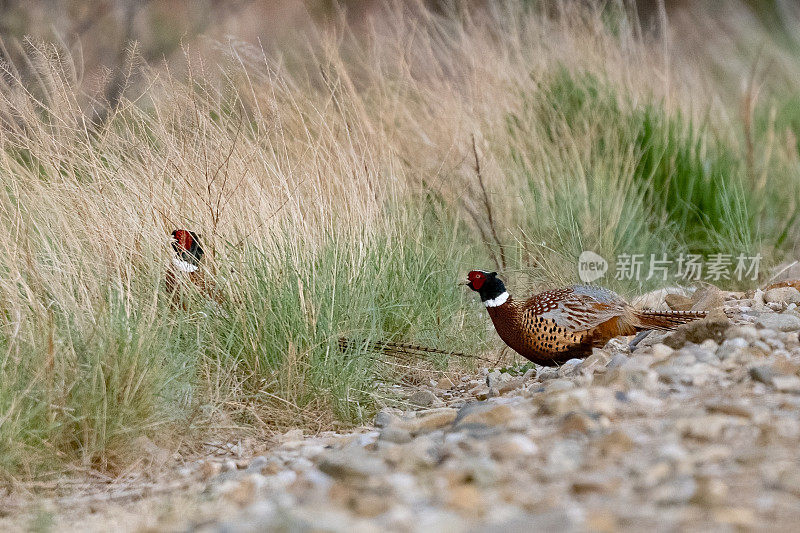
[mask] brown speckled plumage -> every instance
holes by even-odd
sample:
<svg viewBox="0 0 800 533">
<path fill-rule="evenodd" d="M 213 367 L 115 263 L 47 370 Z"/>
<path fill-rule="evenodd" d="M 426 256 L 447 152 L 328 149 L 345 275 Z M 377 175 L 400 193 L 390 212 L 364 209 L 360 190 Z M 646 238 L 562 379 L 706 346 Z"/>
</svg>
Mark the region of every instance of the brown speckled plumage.
<svg viewBox="0 0 800 533">
<path fill-rule="evenodd" d="M 526 358 L 537 364 L 549 365 L 561 363 L 573 358 L 589 355 L 593 347 L 601 347 L 613 337 L 631 335 L 643 330 L 658 329 L 672 329 L 679 325 L 704 317 L 706 313 L 671 311 L 665 312 L 636 310 L 612 291 L 598 287 L 577 285 L 539 293 L 521 303 L 509 296 L 499 305 L 489 305 L 501 290 L 507 295 L 503 284 L 491 273 L 473 271 L 470 275 L 470 287 L 480 292 L 498 334 L 507 345 Z M 496 288 L 487 288 L 493 283 L 497 284 Z"/>
</svg>

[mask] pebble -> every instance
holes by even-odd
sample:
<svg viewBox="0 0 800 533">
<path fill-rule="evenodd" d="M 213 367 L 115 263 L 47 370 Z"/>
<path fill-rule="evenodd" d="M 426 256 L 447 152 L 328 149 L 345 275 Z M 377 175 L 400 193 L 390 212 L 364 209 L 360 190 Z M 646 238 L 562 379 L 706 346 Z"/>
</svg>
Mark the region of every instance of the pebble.
<svg viewBox="0 0 800 533">
<path fill-rule="evenodd" d="M 441 408 L 417 412 L 417 417 L 392 420 L 390 425 L 407 431 L 413 435 L 429 432 L 451 424 L 456 418 L 458 411 L 452 408 Z"/>
<path fill-rule="evenodd" d="M 592 493 L 606 493 L 616 491 L 622 483 L 622 479 L 620 477 L 603 472 L 579 475 L 572 481 L 571 486 L 572 492 L 577 494 Z"/>
<path fill-rule="evenodd" d="M 676 423 L 676 427 L 681 434 L 688 437 L 710 441 L 719 439 L 726 426 L 731 422 L 732 418 L 724 415 L 712 414 L 679 419 Z"/>
<path fill-rule="evenodd" d="M 577 470 L 581 465 L 584 459 L 582 446 L 575 440 L 561 440 L 552 444 L 547 452 L 546 465 L 547 471 L 552 475 L 560 475 Z"/>
<path fill-rule="evenodd" d="M 800 393 L 800 377 L 793 375 L 777 375 L 772 378 L 772 384 L 778 391 Z"/>
<path fill-rule="evenodd" d="M 652 357 L 656 360 L 661 360 L 666 358 L 670 356 L 674 351 L 674 349 L 666 345 L 661 343 L 657 343 L 651 347 L 651 351 Z"/>
<path fill-rule="evenodd" d="M 538 446 L 530 439 L 524 435 L 516 434 L 495 438 L 490 445 L 491 454 L 494 459 L 501 461 L 536 455 L 538 451 Z"/>
<path fill-rule="evenodd" d="M 795 304 L 795 305 L 800 304 L 800 291 L 793 287 L 781 287 L 768 290 L 764 293 L 764 298 L 765 302 L 770 303 Z"/>
<path fill-rule="evenodd" d="M 404 444 L 412 441 L 412 436 L 410 432 L 400 427 L 389 426 L 383 429 L 380 433 L 379 440 L 397 444 Z"/>
<path fill-rule="evenodd" d="M 474 403 L 466 405 L 459 410 L 454 422 L 455 427 L 471 424 L 479 424 L 491 426 L 504 425 L 514 420 L 517 414 L 509 404 L 492 403 Z"/>
<path fill-rule="evenodd" d="M 441 401 L 435 394 L 430 391 L 426 390 L 418 390 L 411 395 L 408 400 L 410 404 L 422 407 L 426 407 L 431 406 L 437 403 L 441 403 Z"/>
<path fill-rule="evenodd" d="M 340 479 L 353 479 L 362 480 L 385 474 L 388 470 L 382 459 L 376 456 L 368 454 L 358 449 L 352 449 L 350 450 L 341 450 L 327 454 L 319 463 L 318 468 L 324 473 L 332 477 Z"/>
<path fill-rule="evenodd" d="M 770 366 L 762 365 L 754 366 L 749 369 L 749 374 L 752 379 L 758 382 L 763 383 L 767 385 L 772 385 L 775 376 L 775 372 Z"/>
<path fill-rule="evenodd" d="M 600 421 L 596 418 L 582 412 L 572 412 L 563 417 L 561 424 L 562 431 L 567 433 L 571 432 L 588 433 L 598 430 L 601 426 Z"/>
<path fill-rule="evenodd" d="M 724 504 L 727 500 L 728 492 L 728 486 L 718 478 L 702 476 L 696 479 L 696 485 L 695 492 L 691 499 L 692 502 L 706 507 L 713 507 Z"/>
<path fill-rule="evenodd" d="M 566 414 L 577 410 L 581 410 L 587 408 L 590 402 L 590 394 L 588 389 L 581 389 L 549 391 L 542 395 L 538 399 L 544 412 L 551 415 L 558 416 Z"/>
<path fill-rule="evenodd" d="M 684 476 L 668 481 L 654 489 L 651 495 L 652 500 L 658 504 L 664 506 L 684 504 L 689 502 L 693 497 L 697 490 L 697 484 L 693 478 L 688 476 Z"/>
<path fill-rule="evenodd" d="M 789 331 L 796 331 L 800 329 L 800 317 L 790 314 L 766 313 L 757 318 L 756 324 L 763 328 L 784 332 Z"/>
</svg>

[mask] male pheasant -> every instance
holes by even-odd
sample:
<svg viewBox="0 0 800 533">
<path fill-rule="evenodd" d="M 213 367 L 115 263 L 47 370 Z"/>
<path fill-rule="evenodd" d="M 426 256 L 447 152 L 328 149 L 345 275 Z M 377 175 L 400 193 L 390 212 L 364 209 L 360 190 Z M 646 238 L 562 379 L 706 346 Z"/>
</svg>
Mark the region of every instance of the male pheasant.
<svg viewBox="0 0 800 533">
<path fill-rule="evenodd" d="M 705 317 L 706 312 L 637 310 L 612 291 L 598 287 L 577 285 L 539 293 L 524 301 L 518 302 L 511 297 L 496 273 L 476 270 L 468 273 L 468 286 L 479 294 L 492 320 L 498 334 L 507 345 L 524 357 L 539 365 L 551 365 L 561 363 L 573 358 L 585 357 L 591 353 L 593 347 L 601 347 L 613 337 L 631 335 L 644 330 L 670 330 L 682 324 Z"/>
<path fill-rule="evenodd" d="M 166 288 L 175 303 L 181 302 L 181 285 L 187 282 L 192 283 L 202 290 L 208 289 L 204 273 L 199 265 L 204 254 L 199 242 L 199 237 L 195 232 L 182 229 L 172 231 L 172 248 L 175 253 L 172 258 L 171 263 L 166 275 Z"/>
</svg>

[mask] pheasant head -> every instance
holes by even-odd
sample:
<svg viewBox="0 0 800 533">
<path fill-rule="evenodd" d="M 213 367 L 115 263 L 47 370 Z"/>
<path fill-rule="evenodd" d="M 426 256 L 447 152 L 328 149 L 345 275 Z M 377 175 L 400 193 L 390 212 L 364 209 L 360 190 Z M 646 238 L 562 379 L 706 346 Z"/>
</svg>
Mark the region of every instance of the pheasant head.
<svg viewBox="0 0 800 533">
<path fill-rule="evenodd" d="M 504 284 L 497 276 L 497 272 L 490 272 L 479 270 L 473 270 L 468 273 L 467 278 L 468 279 L 467 286 L 479 294 L 483 303 L 487 307 L 494 307 L 502 305 L 508 300 L 509 296 Z"/>
<path fill-rule="evenodd" d="M 185 272 L 195 272 L 198 268 L 204 252 L 199 243 L 199 235 L 194 232 L 183 229 L 177 229 L 172 232 L 172 247 L 176 254 L 173 258 L 173 264 L 179 270 Z"/>
</svg>

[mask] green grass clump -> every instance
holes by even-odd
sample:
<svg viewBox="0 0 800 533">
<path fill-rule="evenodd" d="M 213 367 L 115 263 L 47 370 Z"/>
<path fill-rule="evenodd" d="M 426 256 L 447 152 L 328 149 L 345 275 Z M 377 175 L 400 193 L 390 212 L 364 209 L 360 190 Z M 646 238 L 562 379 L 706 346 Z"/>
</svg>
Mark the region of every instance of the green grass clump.
<svg viewBox="0 0 800 533">
<path fill-rule="evenodd" d="M 580 250 L 593 250 L 610 259 L 620 254 L 667 254 L 673 258 L 685 253 L 708 255 L 714 253 L 755 255 L 765 247 L 778 247 L 778 236 L 769 231 L 771 221 L 793 216 L 794 207 L 778 204 L 784 211 L 764 210 L 753 182 L 748 179 L 745 161 L 728 140 L 715 134 L 708 126 L 683 117 L 680 112 L 668 113 L 659 101 L 631 102 L 610 84 L 589 73 L 574 74 L 561 66 L 549 78 L 538 83 L 536 92 L 522 94 L 519 110 L 506 115 L 508 173 L 519 176 L 525 210 L 517 215 L 525 220 L 521 240 L 540 257 L 541 276 L 571 277 L 577 275 L 558 268 L 565 263 L 573 269 Z M 642 284 L 653 286 L 662 280 Z"/>
<path fill-rule="evenodd" d="M 12 341 L 7 334 L 0 343 L 5 356 L 0 372 L 3 386 L 0 390 L 0 408 L 5 415 L 0 424 L 0 445 L 4 451 L 0 460 L 0 470 L 9 472 L 22 470 L 34 475 L 54 460 L 71 460 L 87 466 L 104 469 L 119 466 L 117 453 L 138 436 L 156 431 L 159 427 L 183 418 L 185 406 L 176 392 L 193 380 L 194 371 L 189 354 L 196 353 L 199 346 L 180 346 L 180 329 L 157 308 L 148 313 L 123 302 L 123 294 L 110 290 L 89 316 L 75 316 L 55 305 L 42 316 L 28 315 Z"/>
<path fill-rule="evenodd" d="M 386 379 L 387 367 L 374 361 L 375 354 L 361 351 L 359 342 L 369 340 L 414 341 L 442 349 L 475 349 L 483 338 L 482 328 L 472 331 L 463 329 L 468 292 L 456 283 L 463 275 L 463 253 L 454 240 L 444 235 L 432 240 L 421 228 L 403 227 L 374 237 L 364 233 L 331 234 L 325 237 L 315 253 L 309 253 L 304 244 L 286 242 L 265 252 L 249 252 L 242 259 L 242 268 L 246 275 L 234 296 L 223 305 L 222 312 L 213 314 L 206 326 L 215 333 L 215 341 L 206 348 L 205 355 L 242 376 L 251 376 L 245 389 L 255 397 L 262 389 L 286 399 L 300 412 L 314 404 L 328 406 L 338 418 L 350 421 L 363 421 L 373 414 L 377 382 Z M 356 341 L 354 348 L 343 352 L 337 347 L 340 336 Z"/>
</svg>

